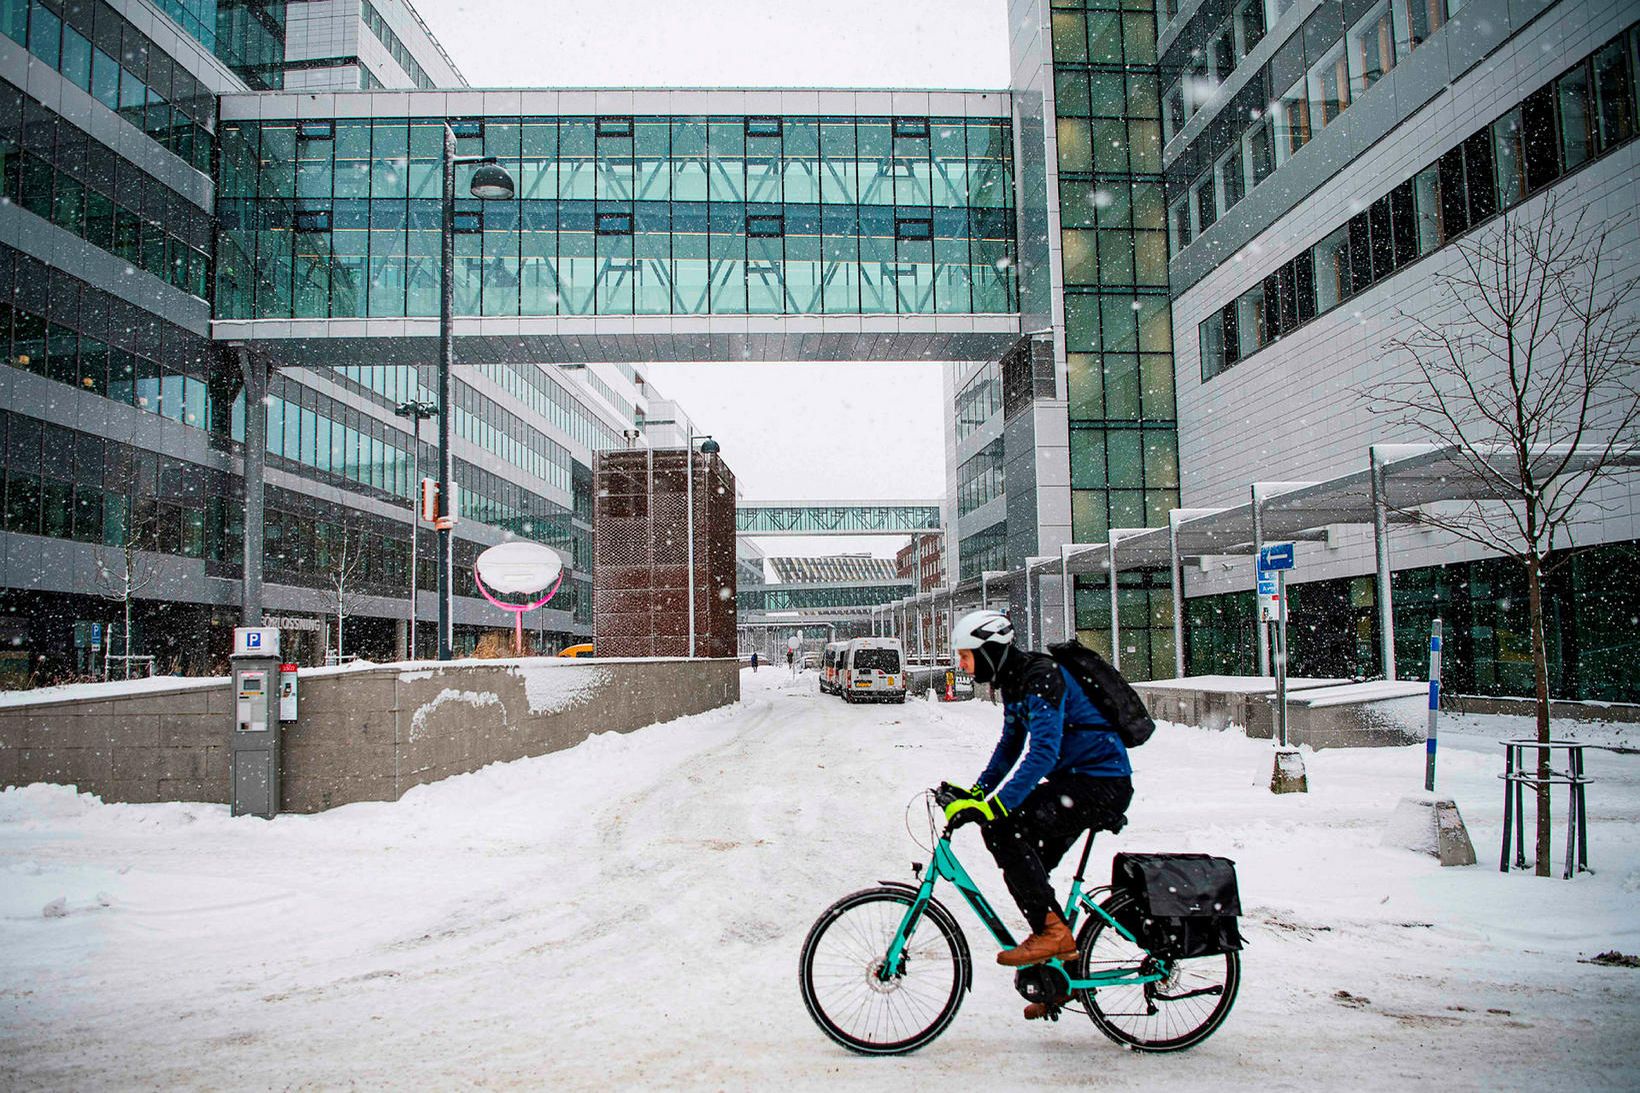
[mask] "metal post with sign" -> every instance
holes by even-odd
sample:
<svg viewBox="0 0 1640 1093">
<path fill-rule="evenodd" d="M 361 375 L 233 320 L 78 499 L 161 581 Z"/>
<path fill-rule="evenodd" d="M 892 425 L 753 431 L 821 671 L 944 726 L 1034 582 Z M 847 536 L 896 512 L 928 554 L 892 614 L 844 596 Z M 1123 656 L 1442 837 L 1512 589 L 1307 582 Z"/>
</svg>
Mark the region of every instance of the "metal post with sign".
<svg viewBox="0 0 1640 1093">
<path fill-rule="evenodd" d="M 271 627 L 236 627 L 232 660 L 233 722 L 230 734 L 230 802 L 232 815 L 253 815 L 271 819 L 279 810 L 281 794 L 280 771 L 280 680 L 279 629 Z"/>
<path fill-rule="evenodd" d="M 1275 704 L 1277 751 L 1271 786 L 1273 792 L 1304 792 L 1308 788 L 1300 754 L 1288 745 L 1287 677 L 1288 673 L 1286 571 L 1293 568 L 1295 560 L 1293 543 L 1280 543 L 1261 547 L 1257 562 L 1257 583 L 1261 625 L 1273 621 L 1275 634 L 1273 664 L 1276 686 Z"/>
</svg>

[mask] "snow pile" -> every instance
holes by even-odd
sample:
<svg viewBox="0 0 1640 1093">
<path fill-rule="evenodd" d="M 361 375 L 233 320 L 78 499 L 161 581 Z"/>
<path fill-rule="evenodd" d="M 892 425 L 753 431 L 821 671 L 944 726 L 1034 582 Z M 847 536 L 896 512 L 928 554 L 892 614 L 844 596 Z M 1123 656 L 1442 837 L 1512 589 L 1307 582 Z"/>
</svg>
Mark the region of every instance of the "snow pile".
<svg viewBox="0 0 1640 1093">
<path fill-rule="evenodd" d="M 125 680 L 68 684 L 23 690 L 0 692 L 0 708 L 35 704 L 106 699 L 224 686 L 228 683 L 227 677 L 155 676 Z"/>
<path fill-rule="evenodd" d="M 450 703 L 462 703 L 475 708 L 490 706 L 502 707 L 503 723 L 505 727 L 505 710 L 498 695 L 492 692 L 481 692 L 445 688 L 431 701 L 420 706 L 412 715 L 408 737 L 412 741 L 418 738 L 426 723 L 428 717 L 441 707 Z"/>
<path fill-rule="evenodd" d="M 1631 1089 L 1640 1070 L 1640 972 L 1579 961 L 1640 948 L 1640 756 L 1589 752 L 1589 856 L 1596 873 L 1559 880 L 1565 806 L 1556 812 L 1555 878 L 1499 872 L 1501 739 L 1517 730 L 1495 717 L 1443 717 L 1438 792 L 1458 799 L 1483 864 L 1460 869 L 1378 844 L 1397 802 L 1423 784 L 1424 747 L 1306 751 L 1309 794 L 1270 794 L 1270 743 L 1173 725 L 1134 752 L 1136 796 L 1124 832 L 1095 840 L 1088 880 L 1102 882 L 1116 850 L 1208 851 L 1237 860 L 1247 941 L 1240 998 L 1224 1027 L 1200 1048 L 1170 1056 L 1123 1053 L 1076 1013 L 1048 1026 L 1024 1024 L 1010 975 L 992 965 L 989 937 L 951 889 L 940 888 L 974 950 L 973 990 L 942 1039 L 905 1060 L 848 1056 L 813 1027 L 795 987 L 796 956 L 810 924 L 835 899 L 928 860 L 905 830 L 926 786 L 977 775 L 996 740 L 1002 712 L 987 702 L 852 706 L 815 692 L 812 672 L 793 679 L 783 666 L 741 676 L 741 704 L 418 787 L 401 799 L 261 822 L 208 804 L 106 805 L 58 786 L 0 791 L 0 1088 L 245 1087 L 248 1074 L 278 1074 L 280 1086 L 425 1088 L 908 1089 L 938 1086 L 1213 1089 Z M 972 827 L 957 835 L 955 851 L 1012 930 L 1023 924 Z M 1063 897 L 1080 843 L 1054 875 Z"/>
</svg>

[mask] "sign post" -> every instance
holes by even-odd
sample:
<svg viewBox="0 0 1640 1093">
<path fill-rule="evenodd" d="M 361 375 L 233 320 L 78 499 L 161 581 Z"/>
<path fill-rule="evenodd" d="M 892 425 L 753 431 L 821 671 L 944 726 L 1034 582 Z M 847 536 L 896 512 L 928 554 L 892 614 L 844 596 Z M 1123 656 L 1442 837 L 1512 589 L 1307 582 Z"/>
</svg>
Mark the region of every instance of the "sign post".
<svg viewBox="0 0 1640 1093">
<path fill-rule="evenodd" d="M 1437 744 L 1437 724 L 1439 707 L 1442 642 L 1442 620 L 1436 617 L 1432 622 L 1430 642 L 1429 695 L 1428 727 L 1426 745 L 1426 765 L 1425 788 L 1427 792 L 1433 792 L 1435 787 Z"/>
<path fill-rule="evenodd" d="M 1274 665 L 1276 692 L 1275 703 L 1277 750 L 1271 785 L 1272 792 L 1306 792 L 1307 784 L 1300 753 L 1288 745 L 1287 677 L 1288 673 L 1286 572 L 1295 566 L 1293 543 L 1276 543 L 1261 548 L 1257 561 L 1257 580 L 1261 622 L 1273 621 L 1275 634 Z"/>
</svg>

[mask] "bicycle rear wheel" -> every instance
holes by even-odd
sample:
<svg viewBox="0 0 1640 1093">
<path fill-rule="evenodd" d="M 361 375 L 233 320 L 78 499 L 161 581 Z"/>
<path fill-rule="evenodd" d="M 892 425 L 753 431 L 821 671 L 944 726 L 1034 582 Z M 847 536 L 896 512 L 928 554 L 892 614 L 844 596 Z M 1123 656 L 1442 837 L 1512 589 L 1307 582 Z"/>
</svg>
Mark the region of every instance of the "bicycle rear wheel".
<svg viewBox="0 0 1640 1093">
<path fill-rule="evenodd" d="M 953 1020 L 972 975 L 967 944 L 950 912 L 933 900 L 927 905 L 906 945 L 900 967 L 886 977 L 880 975 L 886 954 L 914 897 L 913 890 L 882 886 L 853 893 L 828 908 L 814 924 L 803 945 L 798 974 L 808 1012 L 827 1035 L 850 1050 L 869 1055 L 901 1054 L 913 1051 L 936 1038 Z"/>
<path fill-rule="evenodd" d="M 1167 977 L 1154 983 L 1110 986 L 1076 992 L 1096 1026 L 1111 1039 L 1136 1050 L 1161 1053 L 1193 1047 L 1211 1035 L 1227 1017 L 1239 988 L 1240 963 L 1237 951 L 1164 963 L 1124 936 L 1101 916 L 1091 913 L 1078 934 L 1077 978 L 1085 979 L 1095 972 L 1166 967 Z M 1126 896 L 1115 894 L 1100 904 L 1108 914 L 1120 921 L 1129 901 Z"/>
</svg>

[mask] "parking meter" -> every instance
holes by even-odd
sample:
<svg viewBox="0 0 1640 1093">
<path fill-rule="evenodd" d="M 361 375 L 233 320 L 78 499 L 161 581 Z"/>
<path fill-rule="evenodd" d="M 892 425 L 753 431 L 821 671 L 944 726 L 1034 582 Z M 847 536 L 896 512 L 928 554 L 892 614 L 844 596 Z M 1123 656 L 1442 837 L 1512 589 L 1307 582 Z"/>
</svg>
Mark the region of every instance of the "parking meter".
<svg viewBox="0 0 1640 1093">
<path fill-rule="evenodd" d="M 271 818 L 278 813 L 280 800 L 281 731 L 279 713 L 279 629 L 263 627 L 236 627 L 232 671 L 232 726 L 230 732 L 230 794 L 231 814 Z"/>
</svg>

